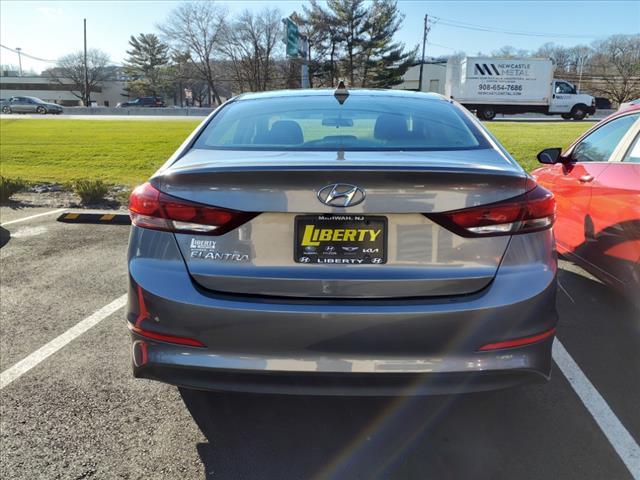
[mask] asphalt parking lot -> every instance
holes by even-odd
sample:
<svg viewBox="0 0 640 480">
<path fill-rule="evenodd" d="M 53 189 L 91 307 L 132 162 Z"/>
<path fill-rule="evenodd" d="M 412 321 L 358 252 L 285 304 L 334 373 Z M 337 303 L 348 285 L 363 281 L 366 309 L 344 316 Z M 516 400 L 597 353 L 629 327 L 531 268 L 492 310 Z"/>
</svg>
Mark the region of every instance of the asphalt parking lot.
<svg viewBox="0 0 640 480">
<path fill-rule="evenodd" d="M 130 372 L 129 340 L 123 314 L 128 227 L 65 224 L 54 221 L 60 212 L 49 209 L 1 209 L 0 366 L 2 377 L 0 396 L 0 477 L 8 479 L 135 479 L 366 479 L 551 478 L 612 479 L 640 478 L 640 312 L 579 268 L 562 261 L 558 307 L 560 315 L 553 376 L 550 383 L 482 394 L 420 398 L 317 398 L 191 392 L 150 381 L 133 379 Z M 55 348 L 41 349 L 58 337 Z M 80 323 L 87 332 L 72 329 Z"/>
</svg>

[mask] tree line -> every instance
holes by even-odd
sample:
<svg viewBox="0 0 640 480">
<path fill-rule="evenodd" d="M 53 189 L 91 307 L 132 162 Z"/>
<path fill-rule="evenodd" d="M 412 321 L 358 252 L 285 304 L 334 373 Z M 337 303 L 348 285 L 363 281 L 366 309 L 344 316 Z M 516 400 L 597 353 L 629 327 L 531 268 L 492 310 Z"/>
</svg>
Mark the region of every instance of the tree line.
<svg viewBox="0 0 640 480">
<path fill-rule="evenodd" d="M 185 2 L 174 8 L 165 20 L 156 25 L 157 32 L 132 34 L 122 70 L 128 80 L 123 96 L 161 95 L 174 98 L 179 104 L 218 104 L 232 93 L 300 87 L 301 59 L 290 59 L 285 56 L 283 16 L 279 10 L 267 7 L 259 11 L 246 11 L 231 17 L 224 7 L 214 2 Z M 309 0 L 301 12 L 293 12 L 290 16 L 310 42 L 308 66 L 311 87 L 333 87 L 344 78 L 349 86 L 387 88 L 400 84 L 408 68 L 416 63 L 418 47 L 409 48 L 396 38 L 404 19 L 395 0 L 325 0 Z M 494 57 L 549 57 L 555 61 L 556 75 L 580 84 L 581 90 L 608 98 L 618 103 L 640 96 L 640 35 L 615 35 L 588 45 L 569 47 L 547 43 L 533 52 L 506 46 L 491 53 Z M 76 84 L 76 97 L 85 98 L 83 56 L 81 51 L 60 58 L 54 69 L 47 72 L 53 81 L 60 83 L 69 78 Z M 107 54 L 93 48 L 88 53 L 88 81 L 90 91 L 114 75 Z M 464 55 L 463 51 L 452 56 Z"/>
<path fill-rule="evenodd" d="M 180 102 L 183 92 L 189 92 L 188 102 L 199 104 L 219 104 L 230 92 L 237 93 L 299 87 L 302 58 L 286 59 L 282 15 L 279 10 L 267 7 L 259 11 L 247 10 L 231 18 L 224 7 L 214 2 L 185 2 L 177 6 L 157 28 L 157 33 L 142 33 L 130 36 L 127 54 L 122 70 L 128 78 L 125 95 L 132 96 L 163 95 L 173 97 Z M 364 0 L 328 0 L 326 7 L 313 0 L 299 13 L 295 12 L 290 16 L 299 26 L 301 34 L 306 35 L 310 42 L 309 70 L 311 86 L 336 86 L 339 78 L 345 78 L 350 85 L 366 87 L 391 87 L 402 82 L 403 75 L 415 60 L 416 48 L 408 49 L 394 38 L 405 17 L 398 11 L 397 0 L 374 0 L 366 5 Z M 85 98 L 82 51 L 61 58 L 54 69 L 46 73 L 59 84 L 70 78 L 76 85 L 78 98 Z M 110 76 L 108 56 L 99 50 L 91 49 L 88 60 L 90 90 Z"/>
</svg>

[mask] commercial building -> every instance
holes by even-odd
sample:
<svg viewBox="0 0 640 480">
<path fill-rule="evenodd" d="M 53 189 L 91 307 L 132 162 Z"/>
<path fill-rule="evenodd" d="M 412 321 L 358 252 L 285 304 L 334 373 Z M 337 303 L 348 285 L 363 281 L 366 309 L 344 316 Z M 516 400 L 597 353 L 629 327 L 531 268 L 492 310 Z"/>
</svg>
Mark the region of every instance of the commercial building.
<svg viewBox="0 0 640 480">
<path fill-rule="evenodd" d="M 423 64 L 423 71 L 422 88 L 419 87 L 420 64 L 412 66 L 408 69 L 403 78 L 404 82 L 392 88 L 398 89 L 418 91 L 431 92 L 444 94 L 446 71 L 446 62 L 432 62 Z"/>
<path fill-rule="evenodd" d="M 65 106 L 81 106 L 80 91 L 79 86 L 69 79 L 62 79 L 62 84 L 48 77 L 40 76 L 9 76 L 0 76 L 0 98 L 6 99 L 15 96 L 33 96 L 48 102 L 52 102 Z M 126 81 L 114 80 L 109 80 L 94 88 L 91 94 L 91 100 L 98 106 L 114 107 L 119 102 L 126 100 Z"/>
</svg>

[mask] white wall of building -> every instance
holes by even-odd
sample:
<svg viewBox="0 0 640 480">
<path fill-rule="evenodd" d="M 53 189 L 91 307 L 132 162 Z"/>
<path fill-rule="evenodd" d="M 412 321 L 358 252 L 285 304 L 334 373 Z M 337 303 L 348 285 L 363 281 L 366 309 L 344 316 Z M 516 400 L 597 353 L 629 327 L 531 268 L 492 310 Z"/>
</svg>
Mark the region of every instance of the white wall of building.
<svg viewBox="0 0 640 480">
<path fill-rule="evenodd" d="M 424 64 L 423 75 L 422 88 L 418 87 L 419 81 L 420 65 L 413 66 L 408 69 L 403 78 L 404 82 L 392 88 L 398 89 L 431 92 L 444 94 L 446 74 L 446 63 L 431 63 Z"/>
<path fill-rule="evenodd" d="M 81 105 L 80 99 L 70 92 L 68 87 L 52 82 L 48 77 L 26 77 L 2 76 L 0 79 L 0 98 L 6 99 L 15 96 L 31 96 L 39 98 L 45 101 L 56 103 L 69 106 L 76 106 Z M 115 107 L 118 102 L 126 101 L 127 98 L 123 95 L 126 85 L 126 81 L 105 81 L 100 87 L 100 91 L 96 91 L 92 92 L 91 97 L 92 102 L 96 102 L 97 106 L 106 106 Z M 64 83 L 72 85 L 70 80 Z M 74 93 L 80 95 L 79 90 Z M 164 99 L 169 102 L 172 99 Z"/>
</svg>

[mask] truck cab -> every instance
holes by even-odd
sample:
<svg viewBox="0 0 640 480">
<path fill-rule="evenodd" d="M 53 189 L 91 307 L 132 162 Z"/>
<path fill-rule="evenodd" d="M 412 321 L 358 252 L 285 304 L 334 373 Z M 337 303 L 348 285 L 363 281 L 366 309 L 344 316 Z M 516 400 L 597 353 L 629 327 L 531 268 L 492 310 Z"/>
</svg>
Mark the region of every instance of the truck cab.
<svg viewBox="0 0 640 480">
<path fill-rule="evenodd" d="M 561 114 L 562 118 L 580 120 L 584 119 L 586 115 L 595 113 L 595 98 L 589 95 L 578 93 L 574 85 L 567 81 L 558 79 L 554 79 L 552 87 L 552 93 L 549 105 L 549 114 Z"/>
</svg>

